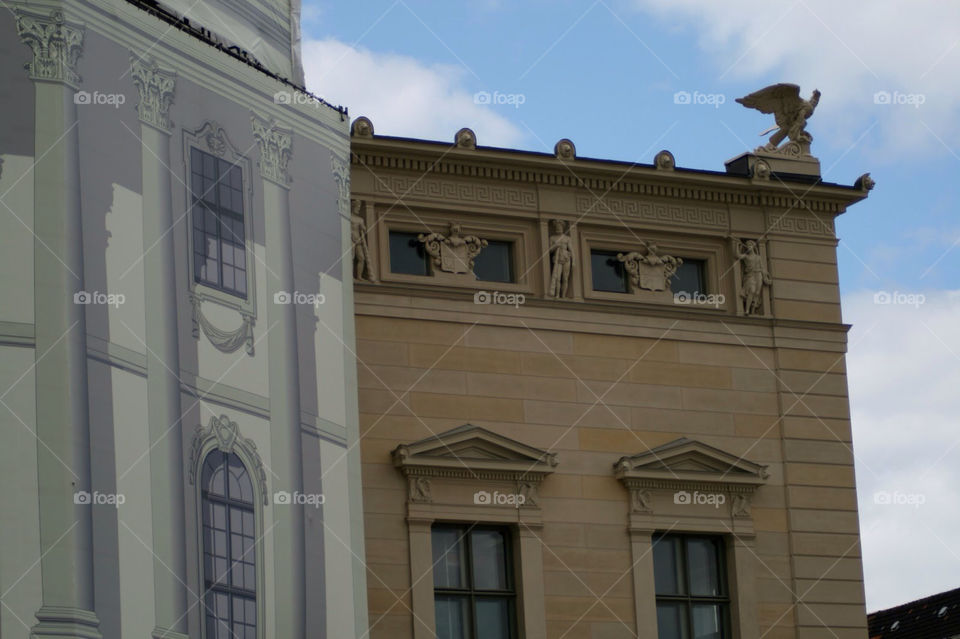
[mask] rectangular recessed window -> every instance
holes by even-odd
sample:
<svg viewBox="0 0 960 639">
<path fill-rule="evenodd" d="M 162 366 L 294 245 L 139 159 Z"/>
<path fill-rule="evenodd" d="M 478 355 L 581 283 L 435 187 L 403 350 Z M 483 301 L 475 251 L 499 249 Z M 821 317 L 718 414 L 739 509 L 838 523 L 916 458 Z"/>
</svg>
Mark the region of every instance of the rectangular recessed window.
<svg viewBox="0 0 960 639">
<path fill-rule="evenodd" d="M 194 272 L 195 281 L 227 292 L 245 299 L 247 294 L 247 274 L 243 200 L 243 180 L 241 167 L 193 147 L 191 151 L 191 184 Z"/>
<path fill-rule="evenodd" d="M 671 279 L 670 285 L 672 293 L 678 293 L 683 292 L 692 296 L 698 294 L 705 293 L 704 286 L 705 261 L 701 260 L 683 258 L 683 262 Z"/>
<path fill-rule="evenodd" d="M 591 266 L 593 285 L 593 290 L 598 291 L 624 293 L 628 292 L 627 278 L 623 263 L 617 260 L 617 252 L 610 251 L 592 250 L 591 255 Z"/>
<path fill-rule="evenodd" d="M 416 275 L 428 275 L 428 257 L 422 245 L 418 240 L 418 233 L 395 231 L 390 231 L 389 236 L 390 266 L 393 273 Z"/>
<path fill-rule="evenodd" d="M 432 545 L 436 631 L 438 639 L 517 639 L 516 611 L 516 595 L 514 583 L 509 529 L 476 526 L 434 525 L 432 529 Z"/>
<path fill-rule="evenodd" d="M 727 590 L 723 538 L 717 537 L 674 535 L 654 536 L 653 552 L 657 617 L 658 639 L 727 639 L 731 636 L 729 630 L 729 596 Z"/>
<path fill-rule="evenodd" d="M 513 242 L 491 240 L 475 259 L 474 266 L 474 273 L 479 281 L 500 282 L 514 282 L 513 255 Z"/>
</svg>

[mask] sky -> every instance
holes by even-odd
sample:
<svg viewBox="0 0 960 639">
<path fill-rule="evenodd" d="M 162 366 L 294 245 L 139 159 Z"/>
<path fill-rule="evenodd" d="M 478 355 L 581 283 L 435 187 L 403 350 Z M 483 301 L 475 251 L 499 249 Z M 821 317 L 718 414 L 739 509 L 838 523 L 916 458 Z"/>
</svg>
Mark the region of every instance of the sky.
<svg viewBox="0 0 960 639">
<path fill-rule="evenodd" d="M 960 245 L 960 83 L 960 3 L 937 0 L 874 0 L 868 4 L 830 0 L 493 0 L 455 1 L 373 0 L 351 3 L 303 0 L 304 62 L 308 89 L 331 102 L 349 107 L 351 117 L 368 116 L 378 134 L 450 140 L 461 126 L 473 128 L 480 144 L 550 152 L 560 138 L 573 139 L 579 156 L 651 163 L 658 150 L 669 149 L 680 167 L 723 170 L 723 162 L 764 142 L 758 135 L 772 120 L 733 101 L 772 82 L 797 82 L 805 97 L 816 87 L 823 95 L 808 128 L 826 181 L 849 184 L 868 170 L 878 185 L 865 200 L 837 219 L 838 253 L 844 321 L 850 323 L 848 369 L 868 611 L 884 608 L 960 586 Z M 691 95 L 688 105 L 677 102 L 679 91 Z"/>
</svg>

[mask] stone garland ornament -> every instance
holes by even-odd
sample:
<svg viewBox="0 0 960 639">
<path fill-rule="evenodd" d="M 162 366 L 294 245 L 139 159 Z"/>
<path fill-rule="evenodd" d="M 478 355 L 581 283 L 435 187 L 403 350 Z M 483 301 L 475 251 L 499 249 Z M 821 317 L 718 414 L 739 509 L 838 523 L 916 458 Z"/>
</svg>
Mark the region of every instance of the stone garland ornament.
<svg viewBox="0 0 960 639">
<path fill-rule="evenodd" d="M 565 299 L 570 297 L 570 285 L 572 271 L 575 265 L 575 259 L 571 234 L 571 225 L 569 221 L 555 219 L 550 221 L 551 233 L 549 239 L 550 271 L 550 282 L 548 290 L 548 297 L 555 299 Z"/>
<path fill-rule="evenodd" d="M 627 253 L 617 253 L 617 260 L 624 264 L 631 287 L 631 292 L 635 293 L 644 290 L 657 292 L 669 290 L 669 280 L 676 272 L 683 260 L 677 257 L 659 254 L 656 244 L 649 243 L 645 253 L 634 251 Z"/>
<path fill-rule="evenodd" d="M 18 34 L 22 41 L 33 51 L 33 60 L 25 65 L 31 80 L 63 82 L 75 89 L 81 80 L 76 70 L 79 58 L 82 54 L 84 35 L 84 27 L 78 24 L 67 22 L 62 11 L 54 10 L 48 15 L 28 13 L 15 9 Z"/>
<path fill-rule="evenodd" d="M 764 287 L 770 286 L 772 281 L 768 273 L 759 249 L 759 244 L 755 240 L 735 241 L 737 257 L 741 271 L 741 290 L 739 296 L 743 315 L 763 315 L 763 299 Z"/>
<path fill-rule="evenodd" d="M 255 324 L 255 318 L 245 313 L 241 313 L 242 324 L 234 331 L 226 331 L 218 328 L 205 317 L 202 311 L 202 297 L 191 293 L 190 298 L 192 309 L 192 335 L 195 339 L 199 339 L 201 331 L 218 350 L 225 353 L 233 352 L 246 345 L 246 354 L 254 356 L 254 343 L 253 328 Z"/>
<path fill-rule="evenodd" d="M 353 199 L 351 214 L 351 241 L 353 252 L 353 270 L 355 279 L 376 282 L 372 273 L 371 258 L 367 238 L 368 234 L 366 223 L 362 215 L 362 201 Z"/>
<path fill-rule="evenodd" d="M 173 102 L 176 77 L 174 72 L 161 69 L 156 62 L 151 59 L 131 53 L 131 62 L 130 73 L 139 94 L 137 109 L 140 121 L 168 134 L 172 128 L 172 123 L 169 118 L 169 109 Z"/>
<path fill-rule="evenodd" d="M 461 225 L 450 222 L 447 235 L 439 233 L 419 234 L 418 239 L 431 259 L 432 269 L 453 274 L 472 274 L 475 259 L 489 242 L 474 235 L 461 235 Z"/>
<path fill-rule="evenodd" d="M 248 469 L 254 479 L 259 484 L 264 506 L 269 504 L 265 469 L 254 441 L 241 435 L 237 423 L 231 420 L 224 414 L 219 417 L 211 417 L 206 428 L 200 425 L 195 428 L 191 451 L 188 477 L 190 485 L 195 485 L 197 480 L 197 473 L 203 460 L 199 458 L 209 444 L 213 443 L 212 448 L 218 449 L 228 454 L 241 450 L 244 455 L 253 467 Z"/>
</svg>

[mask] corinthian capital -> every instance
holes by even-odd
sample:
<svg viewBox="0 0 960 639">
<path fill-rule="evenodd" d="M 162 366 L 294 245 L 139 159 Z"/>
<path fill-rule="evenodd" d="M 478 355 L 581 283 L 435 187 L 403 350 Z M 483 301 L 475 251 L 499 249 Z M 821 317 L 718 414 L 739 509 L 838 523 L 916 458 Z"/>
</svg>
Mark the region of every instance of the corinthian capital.
<svg viewBox="0 0 960 639">
<path fill-rule="evenodd" d="M 169 109 L 173 102 L 176 76 L 174 72 L 161 69 L 154 60 L 131 53 L 131 75 L 139 94 L 139 102 L 137 106 L 139 119 L 144 123 L 166 132 L 170 131 L 172 124 L 169 118 Z"/>
<path fill-rule="evenodd" d="M 75 88 L 81 79 L 76 71 L 77 62 L 82 52 L 84 29 L 81 25 L 66 22 L 61 11 L 56 10 L 47 15 L 29 13 L 16 9 L 17 28 L 20 38 L 33 51 L 33 61 L 25 64 L 32 80 L 63 82 Z"/>
<path fill-rule="evenodd" d="M 254 137 L 258 144 L 260 153 L 259 167 L 261 176 L 286 188 L 290 181 L 287 166 L 292 154 L 292 130 L 279 128 L 274 120 L 263 120 L 254 114 L 251 118 Z"/>
</svg>

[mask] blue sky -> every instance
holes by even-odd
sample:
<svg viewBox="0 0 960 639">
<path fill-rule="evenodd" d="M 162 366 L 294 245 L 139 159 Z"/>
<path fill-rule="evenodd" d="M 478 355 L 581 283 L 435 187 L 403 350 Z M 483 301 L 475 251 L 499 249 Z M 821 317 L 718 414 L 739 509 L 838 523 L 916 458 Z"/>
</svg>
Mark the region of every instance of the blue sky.
<svg viewBox="0 0 960 639">
<path fill-rule="evenodd" d="M 649 163 L 659 149 L 670 149 L 682 167 L 722 170 L 724 161 L 763 142 L 758 133 L 772 124 L 771 118 L 741 107 L 734 99 L 773 82 L 797 82 L 805 96 L 818 87 L 824 94 L 809 127 L 826 181 L 850 184 L 868 170 L 878 184 L 871 196 L 838 219 L 840 277 L 845 320 L 854 324 L 849 362 L 868 603 L 871 610 L 959 586 L 960 434 L 957 423 L 960 376 L 960 218 L 957 205 L 960 193 L 960 5 L 936 0 L 876 0 L 868 5 L 822 0 L 773 1 L 735 0 L 553 0 L 450 2 L 379 0 L 351 3 L 305 0 L 303 36 L 308 88 L 327 99 L 348 106 L 352 117 L 371 116 L 377 133 L 449 140 L 462 125 L 475 129 L 479 143 L 548 152 L 561 137 L 573 139 L 579 155 Z M 925 495 L 921 507 L 877 504 L 876 491 Z M 880 291 L 923 295 L 921 304 L 877 305 L 873 296 Z M 676 105 L 675 92 L 703 93 L 712 104 Z M 474 95 L 483 91 L 509 96 L 507 104 L 475 104 Z"/>
</svg>

